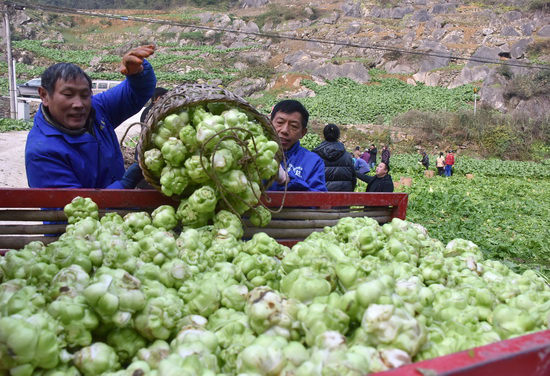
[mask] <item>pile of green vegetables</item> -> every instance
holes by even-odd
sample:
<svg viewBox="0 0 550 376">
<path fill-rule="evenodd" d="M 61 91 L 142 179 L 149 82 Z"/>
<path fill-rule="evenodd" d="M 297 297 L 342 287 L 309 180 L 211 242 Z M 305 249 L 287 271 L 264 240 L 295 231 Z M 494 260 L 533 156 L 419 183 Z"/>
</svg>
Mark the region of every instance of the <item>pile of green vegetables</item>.
<svg viewBox="0 0 550 376">
<path fill-rule="evenodd" d="M 179 206 L 176 211 L 176 216 L 183 226 L 200 227 L 206 225 L 219 210 L 226 210 L 240 215 L 257 205 L 262 193 L 262 184 L 278 174 L 279 162 L 275 157 L 279 149 L 278 143 L 272 139 L 259 121 L 242 109 L 221 103 L 211 102 L 205 105 L 190 106 L 177 113 L 171 114 L 158 121 L 152 134 L 151 141 L 145 148 L 143 161 L 148 171 L 158 180 L 162 193 L 170 197 L 182 198 Z M 254 223 L 264 223 L 269 212 L 264 208 L 251 211 L 251 217 Z M 170 230 L 176 225 L 165 227 Z"/>
<path fill-rule="evenodd" d="M 97 207 L 89 198 L 78 197 L 64 208 L 70 224 L 60 239 L 47 245 L 35 241 L 19 251 L 10 251 L 0 260 L 0 372 L 16 375 L 208 375 L 231 374 L 262 375 L 363 375 L 548 328 L 550 319 L 550 287 L 531 270 L 518 275 L 498 261 L 485 260 L 475 243 L 457 238 L 446 245 L 429 237 L 422 226 L 397 219 L 381 226 L 371 218 L 343 218 L 334 226 L 313 234 L 290 249 L 261 232 L 244 241 L 240 217 L 223 209 L 215 214 L 213 224 L 196 228 L 184 227 L 179 234 L 163 227 L 158 213 L 135 212 L 122 216 L 112 212 L 100 218 Z"/>
</svg>

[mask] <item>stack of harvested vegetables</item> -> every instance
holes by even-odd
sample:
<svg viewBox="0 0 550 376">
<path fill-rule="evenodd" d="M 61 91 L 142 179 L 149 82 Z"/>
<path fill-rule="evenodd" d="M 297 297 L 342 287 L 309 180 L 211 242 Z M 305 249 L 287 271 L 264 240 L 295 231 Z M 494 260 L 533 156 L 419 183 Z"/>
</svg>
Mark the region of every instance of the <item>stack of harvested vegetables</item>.
<svg viewBox="0 0 550 376">
<path fill-rule="evenodd" d="M 313 234 L 289 250 L 262 232 L 243 242 L 240 217 L 222 210 L 213 217 L 213 224 L 197 228 L 185 227 L 179 234 L 162 227 L 171 220 L 164 212 L 136 212 L 121 216 L 112 212 L 100 218 L 96 204 L 79 196 L 64 209 L 70 221 L 65 234 L 52 244 L 32 243 L 18 251 L 10 251 L 0 261 L 0 371 L 15 375 L 262 375 L 362 375 L 548 328 L 550 316 L 550 287 L 532 271 L 517 275 L 498 261 L 485 260 L 476 244 L 458 238 L 446 245 L 429 237 L 421 226 L 397 219 L 382 226 L 370 218 L 343 218 L 334 226 Z"/>
<path fill-rule="evenodd" d="M 184 226 L 200 227 L 208 223 L 218 211 L 224 209 L 240 216 L 257 205 L 263 192 L 277 175 L 282 156 L 280 141 L 270 121 L 241 98 L 226 90 L 204 84 L 186 84 L 175 88 L 157 102 L 147 116 L 146 125 L 142 130 L 138 150 L 140 165 L 147 181 L 165 195 L 181 201 L 177 214 Z M 268 211 L 263 207 L 250 213 L 256 224 L 261 222 L 264 215 Z"/>
</svg>

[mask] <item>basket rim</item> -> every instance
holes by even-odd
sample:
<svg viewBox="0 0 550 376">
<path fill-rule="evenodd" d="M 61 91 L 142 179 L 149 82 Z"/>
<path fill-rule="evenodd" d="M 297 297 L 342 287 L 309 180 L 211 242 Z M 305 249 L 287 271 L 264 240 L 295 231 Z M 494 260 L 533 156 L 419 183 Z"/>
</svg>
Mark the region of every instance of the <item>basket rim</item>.
<svg viewBox="0 0 550 376">
<path fill-rule="evenodd" d="M 207 84 L 194 84 L 184 83 L 171 90 L 152 106 L 142 126 L 138 143 L 136 147 L 139 165 L 147 182 L 154 188 L 163 194 L 160 183 L 160 178 L 150 172 L 144 161 L 144 153 L 151 149 L 152 135 L 159 127 L 159 122 L 167 116 L 181 111 L 185 109 L 201 106 L 205 106 L 210 103 L 223 103 L 229 107 L 238 108 L 244 111 L 261 125 L 264 130 L 264 134 L 270 139 L 276 142 L 279 147 L 275 157 L 279 164 L 284 160 L 284 154 L 280 139 L 268 116 L 261 113 L 243 98 L 223 88 Z M 275 181 L 276 175 L 271 178 L 260 182 L 261 192 L 265 196 L 265 190 Z M 167 196 L 179 201 L 187 197 L 179 195 Z"/>
</svg>

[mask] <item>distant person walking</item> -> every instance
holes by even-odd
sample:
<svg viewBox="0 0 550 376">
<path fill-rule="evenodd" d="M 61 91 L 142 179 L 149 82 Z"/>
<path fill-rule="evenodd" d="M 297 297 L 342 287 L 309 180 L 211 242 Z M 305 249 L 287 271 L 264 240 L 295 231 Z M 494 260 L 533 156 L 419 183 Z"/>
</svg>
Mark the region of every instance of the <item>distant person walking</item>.
<svg viewBox="0 0 550 376">
<path fill-rule="evenodd" d="M 445 166 L 445 158 L 442 151 L 436 159 L 436 167 L 438 171 L 438 175 L 441 176 L 445 175 L 444 174 Z"/>
<path fill-rule="evenodd" d="M 367 165 L 370 165 L 370 155 L 367 147 L 361 155 L 360 158 L 365 161 Z M 369 169 L 370 171 L 370 166 Z"/>
<path fill-rule="evenodd" d="M 353 192 L 356 185 L 356 172 L 353 160 L 350 154 L 347 152 L 343 143 L 338 141 L 340 134 L 340 128 L 334 124 L 329 124 L 324 127 L 323 133 L 325 140 L 312 151 L 318 155 L 324 160 L 325 168 L 325 178 L 327 191 Z"/>
<path fill-rule="evenodd" d="M 355 150 L 354 151 L 354 155 L 353 155 L 356 159 L 361 157 L 361 155 L 360 146 L 356 146 Z"/>
<path fill-rule="evenodd" d="M 429 158 L 426 152 L 424 150 L 422 153 L 422 157 L 420 161 L 419 161 L 425 168 L 425 170 L 428 170 L 429 168 Z"/>
<path fill-rule="evenodd" d="M 372 143 L 370 149 L 369 147 L 370 161 L 370 165 L 369 166 L 371 170 L 373 169 L 376 164 L 377 160 L 377 149 L 375 145 L 373 144 Z"/>
<path fill-rule="evenodd" d="M 389 165 L 390 161 L 390 156 L 391 154 L 389 150 L 387 145 L 383 145 L 381 156 L 381 162 L 383 162 L 387 165 Z"/>
<path fill-rule="evenodd" d="M 445 175 L 446 177 L 450 177 L 453 173 L 453 167 L 455 162 L 455 158 L 452 150 L 450 151 L 448 151 L 448 152 L 445 159 Z"/>
<path fill-rule="evenodd" d="M 365 160 L 361 158 L 353 158 L 356 172 L 358 173 L 365 174 L 369 172 L 370 172 L 370 168 L 367 162 L 365 162 Z"/>
</svg>

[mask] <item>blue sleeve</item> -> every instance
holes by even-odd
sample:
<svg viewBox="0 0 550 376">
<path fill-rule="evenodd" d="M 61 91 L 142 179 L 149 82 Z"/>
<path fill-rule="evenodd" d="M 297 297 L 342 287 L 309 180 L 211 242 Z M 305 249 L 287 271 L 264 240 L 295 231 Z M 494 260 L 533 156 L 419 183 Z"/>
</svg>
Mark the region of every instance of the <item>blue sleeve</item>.
<svg viewBox="0 0 550 376">
<path fill-rule="evenodd" d="M 303 178 L 298 177 L 291 171 L 289 171 L 289 176 L 290 180 L 288 184 L 287 191 L 316 191 L 320 192 L 327 191 L 325 177 L 325 168 L 323 160 L 321 158 L 317 158 L 312 167 L 308 175 Z"/>
<path fill-rule="evenodd" d="M 116 181 L 114 182 L 105 188 L 106 189 L 125 189 L 122 184 L 121 181 Z"/>
<path fill-rule="evenodd" d="M 35 154 L 32 158 L 28 158 L 26 161 L 27 181 L 30 188 L 82 188 L 82 183 L 78 180 L 71 167 L 66 164 L 60 156 L 46 154 L 44 155 Z"/>
<path fill-rule="evenodd" d="M 102 93 L 93 96 L 94 107 L 104 115 L 115 128 L 123 122 L 140 111 L 147 102 L 153 95 L 156 85 L 156 76 L 150 63 L 145 59 L 143 65 L 144 69 L 141 73 L 129 76 L 120 84 Z"/>
</svg>

